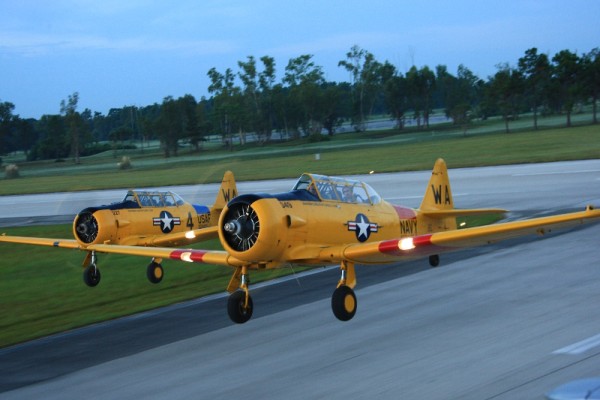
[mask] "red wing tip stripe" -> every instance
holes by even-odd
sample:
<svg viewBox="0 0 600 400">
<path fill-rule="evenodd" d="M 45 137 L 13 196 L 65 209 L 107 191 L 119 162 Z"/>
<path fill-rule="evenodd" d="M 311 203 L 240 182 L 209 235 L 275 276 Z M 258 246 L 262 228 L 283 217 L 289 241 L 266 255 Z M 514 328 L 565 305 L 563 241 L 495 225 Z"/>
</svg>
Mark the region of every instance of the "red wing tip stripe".
<svg viewBox="0 0 600 400">
<path fill-rule="evenodd" d="M 427 234 L 429 235 L 424 235 L 418 236 L 413 238 L 413 242 L 415 245 L 416 246 L 424 245 L 428 245 L 432 244 L 431 241 L 432 234 Z"/>
<path fill-rule="evenodd" d="M 417 248 L 422 246 L 431 245 L 431 234 L 426 234 L 428 235 L 423 235 L 414 237 L 410 237 L 399 239 L 395 239 L 381 242 L 379 245 L 379 250 L 381 253 L 393 255 L 401 255 L 411 251 Z M 403 249 L 404 246 L 407 246 L 407 242 L 410 244 L 409 248 Z"/>
<path fill-rule="evenodd" d="M 169 258 L 171 259 L 189 262 L 203 262 L 203 258 L 207 251 L 193 250 L 189 250 L 176 250 L 170 253 Z"/>
</svg>

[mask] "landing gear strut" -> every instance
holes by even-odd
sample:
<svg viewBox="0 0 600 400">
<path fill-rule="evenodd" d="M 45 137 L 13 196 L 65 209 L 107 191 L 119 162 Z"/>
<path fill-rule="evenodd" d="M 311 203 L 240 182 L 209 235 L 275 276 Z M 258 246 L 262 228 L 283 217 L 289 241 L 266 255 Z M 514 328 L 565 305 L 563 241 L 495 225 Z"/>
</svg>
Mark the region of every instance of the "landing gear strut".
<svg viewBox="0 0 600 400">
<path fill-rule="evenodd" d="M 248 285 L 249 281 L 246 266 L 236 269 L 230 283 L 228 289 L 231 289 L 234 284 L 239 282 L 239 289 L 234 291 L 229 297 L 227 308 L 230 319 L 234 322 L 240 324 L 247 322 L 252 317 L 253 309 L 253 302 L 249 292 Z"/>
<path fill-rule="evenodd" d="M 97 264 L 97 258 L 94 251 L 93 251 L 86 256 L 86 260 L 90 260 L 89 265 L 84 269 L 83 278 L 85 284 L 90 287 L 96 287 L 100 281 L 101 277 L 100 271 L 97 267 L 96 262 Z"/>
<path fill-rule="evenodd" d="M 356 278 L 353 264 L 348 262 L 342 261 L 340 268 L 341 268 L 341 276 L 336 289 L 332 295 L 331 304 L 334 315 L 341 321 L 347 321 L 353 318 L 357 309 L 357 300 L 353 288 L 356 284 Z"/>
</svg>

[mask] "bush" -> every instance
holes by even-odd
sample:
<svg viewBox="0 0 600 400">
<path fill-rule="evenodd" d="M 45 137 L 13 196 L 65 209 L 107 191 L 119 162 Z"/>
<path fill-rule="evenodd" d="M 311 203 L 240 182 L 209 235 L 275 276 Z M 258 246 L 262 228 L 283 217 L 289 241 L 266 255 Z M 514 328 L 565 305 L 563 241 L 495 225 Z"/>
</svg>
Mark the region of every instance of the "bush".
<svg viewBox="0 0 600 400">
<path fill-rule="evenodd" d="M 5 167 L 5 178 L 8 179 L 15 179 L 19 177 L 19 169 L 17 165 L 15 164 L 10 164 Z"/>
<path fill-rule="evenodd" d="M 120 170 L 123 170 L 130 169 L 132 166 L 130 158 L 127 156 L 123 156 L 121 160 L 117 165 Z"/>
<path fill-rule="evenodd" d="M 322 134 L 320 133 L 314 133 L 309 136 L 308 137 L 308 142 L 311 143 L 315 143 L 325 141 L 329 141 L 330 139 L 330 137 Z"/>
</svg>

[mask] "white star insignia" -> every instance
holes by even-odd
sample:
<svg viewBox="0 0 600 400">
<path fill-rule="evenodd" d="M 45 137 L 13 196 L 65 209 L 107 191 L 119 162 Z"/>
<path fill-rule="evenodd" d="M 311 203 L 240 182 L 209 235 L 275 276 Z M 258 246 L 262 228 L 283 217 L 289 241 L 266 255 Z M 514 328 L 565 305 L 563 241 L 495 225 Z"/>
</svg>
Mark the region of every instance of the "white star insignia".
<svg viewBox="0 0 600 400">
<path fill-rule="evenodd" d="M 368 229 L 370 225 L 370 224 L 364 221 L 364 218 L 361 214 L 360 220 L 361 218 L 361 221 L 356 223 L 356 224 L 359 229 L 358 237 L 365 236 L 363 237 L 368 238 Z"/>
<path fill-rule="evenodd" d="M 163 224 L 164 228 L 163 229 L 165 228 L 169 230 L 173 229 L 172 228 L 172 225 L 173 219 L 169 217 L 167 213 L 163 213 L 162 216 L 161 220 Z"/>
</svg>

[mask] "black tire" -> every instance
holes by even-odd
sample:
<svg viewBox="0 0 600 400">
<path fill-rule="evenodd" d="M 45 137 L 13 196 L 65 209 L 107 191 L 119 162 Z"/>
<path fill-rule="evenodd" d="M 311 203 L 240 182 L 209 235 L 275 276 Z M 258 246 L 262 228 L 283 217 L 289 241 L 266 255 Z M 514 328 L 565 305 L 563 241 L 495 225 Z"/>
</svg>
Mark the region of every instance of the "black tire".
<svg viewBox="0 0 600 400">
<path fill-rule="evenodd" d="M 90 287 L 94 287 L 98 285 L 101 279 L 101 277 L 100 270 L 93 264 L 92 264 L 85 268 L 83 275 L 83 279 L 85 284 Z"/>
<path fill-rule="evenodd" d="M 162 281 L 164 274 L 164 272 L 161 264 L 153 261 L 147 267 L 147 277 L 150 282 L 154 284 L 156 284 Z"/>
<path fill-rule="evenodd" d="M 439 255 L 433 255 L 429 256 L 429 262 L 430 266 L 435 268 L 435 267 L 439 266 L 440 262 L 440 258 Z"/>
<path fill-rule="evenodd" d="M 253 311 L 253 303 L 252 298 L 248 295 L 248 307 L 246 308 L 244 307 L 245 299 L 245 291 L 239 290 L 230 295 L 228 301 L 228 313 L 231 320 L 236 323 L 241 324 L 247 322 L 251 318 Z"/>
<path fill-rule="evenodd" d="M 331 304 L 333 313 L 339 320 L 343 321 L 347 321 L 353 318 L 356 312 L 357 308 L 357 301 L 356 296 L 354 292 L 350 287 L 344 285 L 339 287 L 333 292 Z"/>
</svg>

